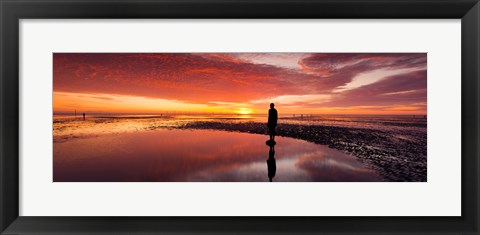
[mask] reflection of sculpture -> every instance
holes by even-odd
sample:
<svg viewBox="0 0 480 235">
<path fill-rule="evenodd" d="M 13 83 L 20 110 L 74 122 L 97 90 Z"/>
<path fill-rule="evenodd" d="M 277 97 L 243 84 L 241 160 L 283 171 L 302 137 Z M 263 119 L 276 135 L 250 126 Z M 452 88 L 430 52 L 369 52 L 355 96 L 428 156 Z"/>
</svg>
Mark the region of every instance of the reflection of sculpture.
<svg viewBox="0 0 480 235">
<path fill-rule="evenodd" d="M 270 182 L 272 182 L 272 180 L 274 177 L 276 173 L 276 161 L 274 157 L 275 155 L 275 149 L 274 151 L 275 142 L 273 141 L 267 141 L 266 145 L 270 146 L 269 153 L 269 157 L 267 160 L 268 177 Z"/>
</svg>

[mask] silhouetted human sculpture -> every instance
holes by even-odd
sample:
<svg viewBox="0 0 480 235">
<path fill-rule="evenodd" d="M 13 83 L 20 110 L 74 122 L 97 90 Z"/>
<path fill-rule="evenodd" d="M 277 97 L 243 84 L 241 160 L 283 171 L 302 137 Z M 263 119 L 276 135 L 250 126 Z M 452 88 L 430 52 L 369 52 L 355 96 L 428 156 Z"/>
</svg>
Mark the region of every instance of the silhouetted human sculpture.
<svg viewBox="0 0 480 235">
<path fill-rule="evenodd" d="M 268 117 L 268 121 L 267 125 L 269 129 L 270 140 L 273 141 L 276 134 L 275 127 L 276 129 L 278 116 L 277 110 L 274 107 L 274 103 L 271 103 Z"/>
<path fill-rule="evenodd" d="M 85 113 L 83 113 L 83 120 L 85 120 Z"/>
<path fill-rule="evenodd" d="M 269 157 L 267 160 L 268 177 L 270 182 L 272 182 L 272 180 L 275 176 L 276 172 L 276 161 L 274 157 L 275 156 L 275 152 L 274 148 L 275 144 L 276 143 L 270 142 L 266 144 L 270 146 L 269 153 Z"/>
</svg>

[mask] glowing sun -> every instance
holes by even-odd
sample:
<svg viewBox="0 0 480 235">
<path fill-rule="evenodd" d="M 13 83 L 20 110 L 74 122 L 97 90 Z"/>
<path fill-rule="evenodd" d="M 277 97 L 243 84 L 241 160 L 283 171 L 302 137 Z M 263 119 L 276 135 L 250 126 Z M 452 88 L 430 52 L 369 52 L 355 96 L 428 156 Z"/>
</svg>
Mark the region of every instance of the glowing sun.
<svg viewBox="0 0 480 235">
<path fill-rule="evenodd" d="M 240 108 L 235 111 L 237 114 L 246 115 L 251 114 L 252 112 L 252 110 L 248 108 Z"/>
</svg>

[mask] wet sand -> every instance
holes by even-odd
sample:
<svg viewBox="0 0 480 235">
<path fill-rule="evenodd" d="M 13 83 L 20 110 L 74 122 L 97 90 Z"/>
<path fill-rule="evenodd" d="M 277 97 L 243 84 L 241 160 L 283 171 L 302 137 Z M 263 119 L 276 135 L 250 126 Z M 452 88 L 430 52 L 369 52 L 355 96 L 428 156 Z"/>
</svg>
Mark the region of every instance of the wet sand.
<svg viewBox="0 0 480 235">
<path fill-rule="evenodd" d="M 380 175 L 385 181 L 418 181 L 425 182 L 427 178 L 427 142 L 426 119 L 411 119 L 407 118 L 393 119 L 380 118 L 367 122 L 357 118 L 339 118 L 333 121 L 319 118 L 315 119 L 281 119 L 277 128 L 277 134 L 281 137 L 288 137 L 321 145 L 325 145 L 332 149 L 338 150 L 348 155 L 353 156 L 360 162 Z M 57 119 L 54 123 L 54 144 L 73 141 L 79 139 L 100 137 L 111 134 L 122 135 L 128 133 L 150 130 L 175 129 L 196 130 L 219 130 L 229 132 L 237 132 L 257 134 L 263 138 L 267 138 L 266 133 L 266 124 L 259 119 L 225 118 L 207 118 L 183 119 L 159 116 L 144 118 L 140 117 L 130 118 L 90 118 L 85 121 L 77 120 L 67 120 Z"/>
</svg>

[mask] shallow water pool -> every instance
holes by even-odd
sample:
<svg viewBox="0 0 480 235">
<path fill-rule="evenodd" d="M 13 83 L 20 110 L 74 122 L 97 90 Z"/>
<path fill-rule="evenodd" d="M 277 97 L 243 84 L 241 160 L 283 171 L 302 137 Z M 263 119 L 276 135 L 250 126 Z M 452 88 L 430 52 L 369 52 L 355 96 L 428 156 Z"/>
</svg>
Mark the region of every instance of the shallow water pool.
<svg viewBox="0 0 480 235">
<path fill-rule="evenodd" d="M 287 137 L 275 137 L 276 145 L 267 145 L 268 136 L 244 133 L 207 130 L 200 130 L 156 129 L 149 131 L 145 131 L 108 134 L 93 137 L 73 139 L 63 142 L 54 143 L 53 150 L 53 178 L 55 182 L 269 182 L 345 182 L 368 181 L 384 181 L 379 175 L 352 156 L 325 146 Z"/>
</svg>

